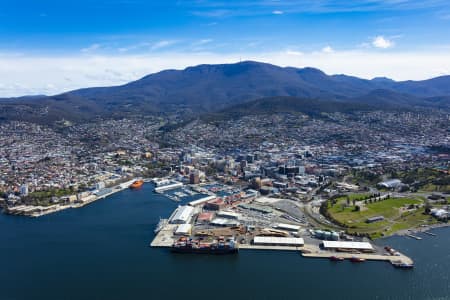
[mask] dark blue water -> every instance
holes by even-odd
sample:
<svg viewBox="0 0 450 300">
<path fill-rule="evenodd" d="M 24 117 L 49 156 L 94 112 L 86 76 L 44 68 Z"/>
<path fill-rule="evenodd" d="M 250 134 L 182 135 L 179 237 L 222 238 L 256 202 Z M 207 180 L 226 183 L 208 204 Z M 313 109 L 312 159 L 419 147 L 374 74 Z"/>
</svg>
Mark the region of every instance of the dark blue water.
<svg viewBox="0 0 450 300">
<path fill-rule="evenodd" d="M 179 299 L 183 298 L 238 299 L 450 299 L 450 229 L 435 230 L 439 237 L 424 236 L 422 242 L 402 237 L 382 241 L 414 257 L 416 268 L 410 271 L 395 269 L 386 263 L 369 262 L 361 264 L 333 263 L 327 260 L 302 258 L 298 253 L 262 251 L 242 251 L 236 256 L 173 255 L 165 249 L 154 249 L 147 247 L 153 236 L 153 230 L 160 216 L 167 217 L 177 204 L 159 195 L 153 194 L 148 184 L 138 191 L 127 190 L 83 208 L 69 210 L 35 219 L 0 215 L 0 299 Z"/>
</svg>

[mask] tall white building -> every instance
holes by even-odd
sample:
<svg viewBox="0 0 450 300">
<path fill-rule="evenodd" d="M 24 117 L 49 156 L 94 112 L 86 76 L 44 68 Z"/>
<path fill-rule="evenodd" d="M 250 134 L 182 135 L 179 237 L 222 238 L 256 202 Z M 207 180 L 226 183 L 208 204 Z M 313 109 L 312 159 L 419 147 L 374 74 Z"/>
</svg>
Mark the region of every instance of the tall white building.
<svg viewBox="0 0 450 300">
<path fill-rule="evenodd" d="M 20 194 L 23 196 L 27 196 L 29 192 L 28 190 L 28 186 L 27 184 L 23 184 L 20 188 Z"/>
</svg>

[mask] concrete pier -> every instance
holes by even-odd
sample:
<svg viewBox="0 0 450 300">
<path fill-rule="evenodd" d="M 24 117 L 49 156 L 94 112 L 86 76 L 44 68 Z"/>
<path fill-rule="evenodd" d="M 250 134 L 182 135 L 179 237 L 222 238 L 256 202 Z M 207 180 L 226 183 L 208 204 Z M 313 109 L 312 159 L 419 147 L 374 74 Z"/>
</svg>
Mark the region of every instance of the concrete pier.
<svg viewBox="0 0 450 300">
<path fill-rule="evenodd" d="M 300 250 L 304 247 L 287 246 L 283 246 L 263 245 L 257 245 L 243 244 L 239 244 L 239 250 L 265 250 L 284 251 L 302 251 Z"/>
<path fill-rule="evenodd" d="M 414 260 L 402 254 L 398 255 L 386 255 L 367 253 L 355 253 L 337 252 L 321 250 L 319 247 L 311 245 L 305 245 L 302 252 L 302 256 L 306 257 L 317 258 L 328 258 L 331 256 L 337 256 L 342 257 L 346 259 L 349 259 L 353 257 L 357 258 L 361 258 L 366 260 L 381 261 L 386 261 L 392 264 L 398 264 L 400 263 L 412 265 Z"/>
<path fill-rule="evenodd" d="M 178 225 L 174 224 L 168 224 L 162 228 L 157 234 L 153 240 L 150 245 L 152 247 L 161 247 L 166 248 L 171 247 L 174 242 L 174 232 L 176 229 Z"/>
</svg>

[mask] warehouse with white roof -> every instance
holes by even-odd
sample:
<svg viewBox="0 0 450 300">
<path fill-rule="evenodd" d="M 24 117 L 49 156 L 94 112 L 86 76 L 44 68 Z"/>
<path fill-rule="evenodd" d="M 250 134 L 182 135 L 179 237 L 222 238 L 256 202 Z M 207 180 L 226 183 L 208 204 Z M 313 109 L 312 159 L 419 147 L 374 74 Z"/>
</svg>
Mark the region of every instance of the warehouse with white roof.
<svg viewBox="0 0 450 300">
<path fill-rule="evenodd" d="M 303 246 L 304 242 L 303 238 L 280 237 L 263 236 L 255 236 L 253 240 L 253 243 L 259 245 L 268 245 L 287 246 Z"/>
<path fill-rule="evenodd" d="M 194 207 L 190 206 L 179 206 L 175 211 L 170 218 L 170 219 L 169 223 L 174 224 L 181 224 L 188 223 L 191 219 L 194 212 Z"/>
<path fill-rule="evenodd" d="M 292 231 L 299 231 L 300 227 L 301 226 L 296 225 L 281 223 L 279 223 L 274 226 L 274 227 L 278 229 L 280 229 Z"/>
<path fill-rule="evenodd" d="M 366 242 L 359 242 L 339 241 L 323 241 L 323 245 L 322 243 L 324 249 L 333 250 L 340 250 L 338 249 L 347 250 L 357 250 L 371 252 L 375 251 L 373 247 L 370 243 Z"/>
<path fill-rule="evenodd" d="M 191 224 L 179 224 L 175 232 L 175 235 L 189 235 L 191 234 L 192 226 Z"/>
</svg>

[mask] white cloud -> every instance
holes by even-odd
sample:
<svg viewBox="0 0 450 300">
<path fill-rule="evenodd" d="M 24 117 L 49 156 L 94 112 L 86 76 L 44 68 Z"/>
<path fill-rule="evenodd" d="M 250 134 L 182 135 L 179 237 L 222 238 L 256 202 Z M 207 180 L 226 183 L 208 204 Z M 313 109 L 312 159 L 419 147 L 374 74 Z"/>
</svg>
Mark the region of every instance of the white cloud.
<svg viewBox="0 0 450 300">
<path fill-rule="evenodd" d="M 176 41 L 170 40 L 161 40 L 161 41 L 154 43 L 151 47 L 152 50 L 156 50 L 170 46 L 176 43 Z"/>
<path fill-rule="evenodd" d="M 212 39 L 203 39 L 196 41 L 192 44 L 195 45 L 202 45 L 210 43 L 214 40 Z"/>
<path fill-rule="evenodd" d="M 280 10 L 275 10 L 271 12 L 273 13 L 272 14 L 278 15 L 282 15 L 284 12 Z"/>
<path fill-rule="evenodd" d="M 298 56 L 302 56 L 304 53 L 300 51 L 292 50 L 286 50 L 286 52 L 284 52 L 288 55 Z"/>
<path fill-rule="evenodd" d="M 326 47 L 322 48 L 322 52 L 327 53 L 333 53 L 334 51 L 334 50 L 331 46 L 327 45 Z"/>
<path fill-rule="evenodd" d="M 179 69 L 198 64 L 234 63 L 240 60 L 252 60 L 270 63 L 282 66 L 304 67 L 309 66 L 318 68 L 329 74 L 346 74 L 366 78 L 384 76 L 399 80 L 418 80 L 448 74 L 450 67 L 450 52 L 445 49 L 422 52 L 380 52 L 367 49 L 348 51 L 338 51 L 334 50 L 333 55 L 323 52 L 302 52 L 290 50 L 267 52 L 253 51 L 224 54 L 204 52 L 173 52 L 151 53 L 143 55 L 121 54 L 102 55 L 82 54 L 71 56 L 50 57 L 18 56 L 0 54 L 0 77 L 2 81 L 0 87 L 0 97 L 17 96 L 32 94 L 53 94 L 84 87 L 120 85 L 164 69 Z"/>
<path fill-rule="evenodd" d="M 390 48 L 394 46 L 394 42 L 380 35 L 381 36 L 377 36 L 372 39 L 372 45 L 377 48 L 385 49 Z"/>
<path fill-rule="evenodd" d="M 96 43 L 94 44 L 93 44 L 85 48 L 83 48 L 82 47 L 81 52 L 86 53 L 90 53 L 101 48 L 101 45 L 97 43 Z"/>
</svg>

